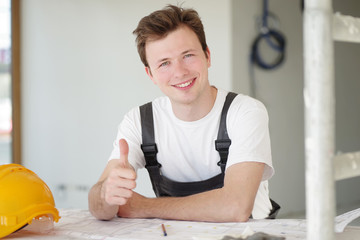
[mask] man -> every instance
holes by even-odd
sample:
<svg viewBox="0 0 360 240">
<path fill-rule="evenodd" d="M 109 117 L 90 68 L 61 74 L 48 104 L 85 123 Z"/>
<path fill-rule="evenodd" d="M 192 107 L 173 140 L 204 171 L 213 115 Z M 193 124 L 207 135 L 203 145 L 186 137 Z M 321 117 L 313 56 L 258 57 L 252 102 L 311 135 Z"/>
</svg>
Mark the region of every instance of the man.
<svg viewBox="0 0 360 240">
<path fill-rule="evenodd" d="M 249 217 L 258 218 L 273 217 L 275 210 L 269 198 L 267 181 L 273 174 L 267 112 L 265 108 L 259 101 L 243 95 L 230 94 L 209 84 L 208 69 L 211 64 L 210 51 L 206 43 L 203 26 L 196 11 L 170 5 L 141 19 L 135 31 L 138 50 L 147 74 L 166 96 L 155 99 L 152 103 L 131 110 L 125 117 L 119 127 L 118 133 L 110 159 L 98 182 L 92 188 L 89 193 L 89 210 L 96 218 L 107 220 L 115 216 L 131 218 L 157 218 L 216 222 L 247 221 Z M 148 169 L 157 198 L 147 198 L 133 191 L 136 185 L 136 170 L 144 167 Z"/>
</svg>

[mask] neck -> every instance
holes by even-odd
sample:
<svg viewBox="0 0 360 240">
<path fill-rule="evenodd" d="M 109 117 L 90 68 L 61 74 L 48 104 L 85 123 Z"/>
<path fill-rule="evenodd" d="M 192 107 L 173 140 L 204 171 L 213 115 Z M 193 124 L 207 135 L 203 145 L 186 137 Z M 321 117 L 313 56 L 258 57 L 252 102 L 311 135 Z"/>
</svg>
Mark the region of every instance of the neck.
<svg viewBox="0 0 360 240">
<path fill-rule="evenodd" d="M 191 103 L 187 104 L 182 104 L 172 103 L 172 105 L 173 111 L 176 117 L 184 121 L 195 121 L 200 119 L 204 117 L 210 112 L 214 105 L 216 98 L 217 94 L 217 90 L 215 87 L 211 86 L 208 91 L 204 92 L 197 100 Z"/>
</svg>

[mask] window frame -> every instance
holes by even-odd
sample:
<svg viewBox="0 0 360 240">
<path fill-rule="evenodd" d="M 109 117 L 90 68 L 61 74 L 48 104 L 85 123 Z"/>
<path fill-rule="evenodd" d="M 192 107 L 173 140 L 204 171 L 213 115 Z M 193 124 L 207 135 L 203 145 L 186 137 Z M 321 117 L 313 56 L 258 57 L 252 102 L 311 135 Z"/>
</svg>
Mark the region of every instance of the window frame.
<svg viewBox="0 0 360 240">
<path fill-rule="evenodd" d="M 21 32 L 20 23 L 21 16 L 20 7 L 20 0 L 11 0 L 11 68 L 12 104 L 12 163 L 22 164 L 21 129 L 21 73 L 20 49 L 21 45 L 20 36 Z"/>
</svg>

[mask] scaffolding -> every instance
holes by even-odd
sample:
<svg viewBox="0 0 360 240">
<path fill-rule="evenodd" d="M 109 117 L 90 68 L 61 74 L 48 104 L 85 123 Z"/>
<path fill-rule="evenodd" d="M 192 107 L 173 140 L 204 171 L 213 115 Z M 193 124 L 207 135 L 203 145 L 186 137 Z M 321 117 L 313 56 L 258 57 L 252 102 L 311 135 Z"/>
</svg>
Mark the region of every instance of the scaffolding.
<svg viewBox="0 0 360 240">
<path fill-rule="evenodd" d="M 335 205 L 335 181 L 351 177 L 360 176 L 360 152 L 350 153 L 334 156 L 335 146 L 335 125 L 334 50 L 334 40 L 360 43 L 360 19 L 333 12 L 331 0 L 305 0 L 304 23 L 304 75 L 305 81 L 304 94 L 305 116 L 305 146 L 306 170 L 307 240 L 335 240 L 334 219 L 336 211 Z"/>
</svg>

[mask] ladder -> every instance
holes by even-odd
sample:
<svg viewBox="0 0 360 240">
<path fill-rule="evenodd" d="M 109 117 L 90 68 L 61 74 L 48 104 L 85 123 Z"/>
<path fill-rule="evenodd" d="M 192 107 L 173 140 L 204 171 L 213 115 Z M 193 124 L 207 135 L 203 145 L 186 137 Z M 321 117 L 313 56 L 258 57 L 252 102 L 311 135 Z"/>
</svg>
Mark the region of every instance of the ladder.
<svg viewBox="0 0 360 240">
<path fill-rule="evenodd" d="M 304 17 L 304 75 L 305 81 L 304 94 L 305 116 L 305 147 L 306 169 L 306 199 L 307 233 L 307 240 L 335 240 L 334 225 L 334 219 L 336 212 L 335 181 L 360 175 L 360 152 L 348 153 L 336 156 L 334 155 L 335 143 L 335 120 L 334 41 L 343 41 L 360 43 L 360 19 L 333 12 L 331 0 L 305 0 Z"/>
</svg>

